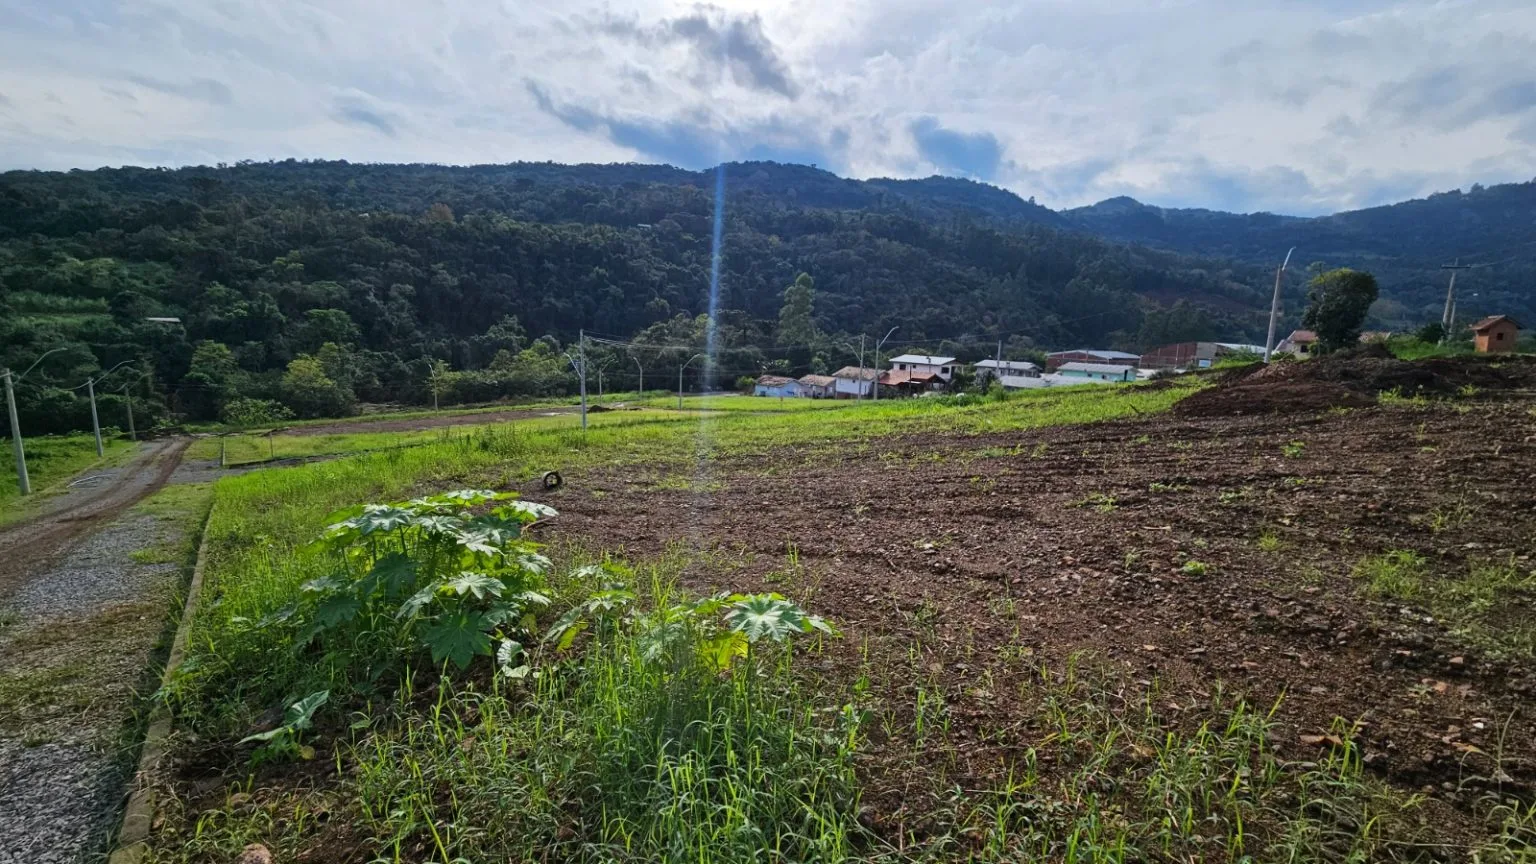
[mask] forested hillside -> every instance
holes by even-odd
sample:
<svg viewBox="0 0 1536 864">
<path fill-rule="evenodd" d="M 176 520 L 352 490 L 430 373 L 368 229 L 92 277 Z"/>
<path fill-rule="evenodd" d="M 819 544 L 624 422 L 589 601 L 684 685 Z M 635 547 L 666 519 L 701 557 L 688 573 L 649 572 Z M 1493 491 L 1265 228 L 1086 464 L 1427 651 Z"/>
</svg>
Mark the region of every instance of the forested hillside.
<svg viewBox="0 0 1536 864">
<path fill-rule="evenodd" d="M 659 370 L 703 344 L 710 278 L 714 175 L 655 166 L 522 164 L 465 168 L 292 161 L 182 170 L 129 169 L 0 175 L 0 363 L 20 370 L 58 346 L 19 388 L 24 428 L 34 433 L 86 426 L 89 414 L 76 388 L 94 373 L 130 361 L 100 388 L 108 392 L 130 383 L 139 412 L 198 420 L 248 413 L 270 399 L 301 415 L 345 413 L 358 401 L 426 401 L 433 376 L 447 399 L 567 393 L 573 382 L 562 351 L 581 330 L 652 346 L 598 359 L 609 387 L 635 387 L 641 367 Z M 900 327 L 889 346 L 984 357 L 1003 339 L 1012 355 L 1042 346 L 1151 344 L 1190 338 L 1259 339 L 1269 290 L 1266 270 L 1116 244 L 1064 231 L 1063 216 L 995 188 L 958 180 L 852 182 L 809 167 L 752 163 L 727 165 L 717 339 L 719 383 L 768 369 L 800 373 L 854 362 L 860 336 Z M 786 288 L 804 271 L 815 281 L 809 321 L 780 327 Z M 106 422 L 118 422 L 122 405 L 107 403 Z"/>
<path fill-rule="evenodd" d="M 1468 321 L 1484 313 L 1507 313 L 1523 319 L 1536 317 L 1536 185 L 1536 181 L 1446 192 L 1397 204 L 1312 218 L 1151 207 L 1124 197 L 1061 213 L 1066 225 L 1119 241 L 1151 245 L 1185 253 L 1235 259 L 1274 268 L 1290 246 L 1297 249 L 1294 261 L 1304 266 L 1312 261 L 1373 271 L 1382 285 L 1384 299 L 1374 311 L 1379 325 L 1410 326 L 1440 314 L 1448 277 L 1439 267 L 1457 260 L 1480 266 L 1459 276 Z M 1292 281 L 1305 275 L 1299 268 Z"/>
</svg>

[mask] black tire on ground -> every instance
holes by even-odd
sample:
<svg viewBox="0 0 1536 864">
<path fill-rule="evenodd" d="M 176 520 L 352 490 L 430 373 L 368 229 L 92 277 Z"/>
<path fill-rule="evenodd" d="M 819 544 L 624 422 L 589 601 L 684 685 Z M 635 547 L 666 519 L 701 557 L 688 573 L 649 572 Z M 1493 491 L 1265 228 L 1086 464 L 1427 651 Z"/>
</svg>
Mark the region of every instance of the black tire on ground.
<svg viewBox="0 0 1536 864">
<path fill-rule="evenodd" d="M 561 488 L 563 481 L 562 477 L 558 471 L 546 471 L 542 476 L 542 484 L 545 490 L 553 490 Z"/>
</svg>

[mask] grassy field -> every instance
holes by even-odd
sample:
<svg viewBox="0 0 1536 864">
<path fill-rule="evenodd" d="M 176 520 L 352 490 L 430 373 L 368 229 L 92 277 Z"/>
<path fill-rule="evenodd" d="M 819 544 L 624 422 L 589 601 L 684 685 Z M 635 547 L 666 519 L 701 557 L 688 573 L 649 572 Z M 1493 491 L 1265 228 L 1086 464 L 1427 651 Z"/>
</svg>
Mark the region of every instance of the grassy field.
<svg viewBox="0 0 1536 864">
<path fill-rule="evenodd" d="M 93 436 L 88 433 L 64 436 L 50 436 L 26 439 L 25 444 L 28 470 L 33 496 L 21 497 L 15 474 L 15 467 L 9 439 L 5 443 L 3 480 L 0 484 L 0 525 L 23 518 L 42 496 L 98 462 Z M 104 437 L 103 443 L 108 465 L 125 459 L 138 447 L 134 442 Z"/>
</svg>

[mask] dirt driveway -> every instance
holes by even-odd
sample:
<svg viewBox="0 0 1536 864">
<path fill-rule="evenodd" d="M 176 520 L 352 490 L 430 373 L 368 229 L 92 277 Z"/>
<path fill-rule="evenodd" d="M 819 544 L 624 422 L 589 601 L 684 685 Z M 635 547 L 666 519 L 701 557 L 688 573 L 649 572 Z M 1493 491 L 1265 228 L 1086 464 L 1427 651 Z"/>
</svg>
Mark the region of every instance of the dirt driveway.
<svg viewBox="0 0 1536 864">
<path fill-rule="evenodd" d="M 121 465 L 96 471 L 72 485 L 63 493 L 45 502 L 38 514 L 0 530 L 0 598 L 31 573 L 68 547 L 71 541 L 93 530 L 164 485 L 170 479 L 191 439 L 177 438 L 149 442 L 131 459 Z"/>
</svg>

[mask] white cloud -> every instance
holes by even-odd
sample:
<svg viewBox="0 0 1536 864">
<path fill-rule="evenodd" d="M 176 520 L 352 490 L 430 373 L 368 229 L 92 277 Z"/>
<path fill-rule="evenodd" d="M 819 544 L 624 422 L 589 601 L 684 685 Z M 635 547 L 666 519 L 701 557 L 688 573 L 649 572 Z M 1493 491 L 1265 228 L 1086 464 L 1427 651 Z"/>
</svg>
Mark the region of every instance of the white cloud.
<svg viewBox="0 0 1536 864">
<path fill-rule="evenodd" d="M 455 0 L 238 3 L 234 0 L 81 0 L 64 11 L 46 0 L 0 0 L 0 167 L 60 168 L 306 157 L 465 163 L 518 160 L 682 162 L 693 168 L 715 159 L 764 158 L 811 162 L 853 176 L 970 172 L 1056 207 L 1125 194 L 1161 204 L 1312 213 L 1373 204 L 1451 187 L 1536 176 L 1536 70 L 1536 13 L 1527 0 L 1259 0 L 1241 5 L 1209 0 L 1005 0 L 972 6 L 931 0 L 786 0 L 778 3 L 573 0 Z"/>
</svg>

